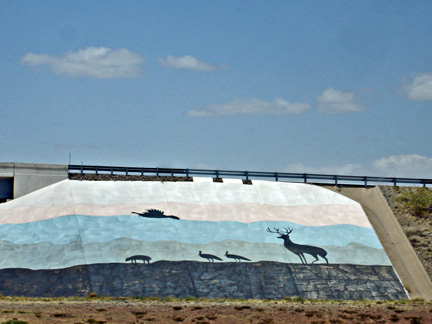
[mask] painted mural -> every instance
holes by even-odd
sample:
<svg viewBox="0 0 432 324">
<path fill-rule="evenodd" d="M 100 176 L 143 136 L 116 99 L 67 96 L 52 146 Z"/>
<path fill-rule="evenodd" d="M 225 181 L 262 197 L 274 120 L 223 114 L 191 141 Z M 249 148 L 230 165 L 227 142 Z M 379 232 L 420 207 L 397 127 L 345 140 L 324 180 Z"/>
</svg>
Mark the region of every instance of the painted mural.
<svg viewBox="0 0 432 324">
<path fill-rule="evenodd" d="M 0 204 L 0 269 L 56 270 L 79 266 L 121 264 L 137 267 L 152 267 L 163 262 L 177 265 L 185 261 L 190 272 L 193 263 L 221 264 L 237 264 L 243 267 L 254 267 L 264 264 L 281 264 L 329 267 L 340 265 L 387 267 L 394 271 L 388 258 L 364 212 L 359 204 L 341 195 L 319 187 L 303 184 L 254 181 L 253 185 L 244 185 L 238 180 L 226 180 L 222 183 L 215 183 L 209 178 L 197 178 L 192 182 L 155 182 L 63 181 L 7 203 Z"/>
</svg>

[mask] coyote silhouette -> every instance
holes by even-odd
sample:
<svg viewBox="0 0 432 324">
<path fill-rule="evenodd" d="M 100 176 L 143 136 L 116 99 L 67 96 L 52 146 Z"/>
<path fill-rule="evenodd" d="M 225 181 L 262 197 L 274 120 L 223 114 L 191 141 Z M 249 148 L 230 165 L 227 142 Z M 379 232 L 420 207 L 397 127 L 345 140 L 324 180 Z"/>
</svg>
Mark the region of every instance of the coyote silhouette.
<svg viewBox="0 0 432 324">
<path fill-rule="evenodd" d="M 280 232 L 278 228 L 274 228 L 275 231 L 271 231 L 270 228 L 267 228 L 266 232 L 279 234 L 278 238 L 284 239 L 284 247 L 293 253 L 299 256 L 300 260 L 301 260 L 302 264 L 307 264 L 306 257 L 305 259 L 304 253 L 312 255 L 316 259 L 312 263 L 318 261 L 318 254 L 321 258 L 325 259 L 327 264 L 329 263 L 326 257 L 327 251 L 319 247 L 312 246 L 308 245 L 303 245 L 297 244 L 292 242 L 289 235 L 293 230 L 286 227 L 284 233 Z"/>
<path fill-rule="evenodd" d="M 136 255 L 126 258 L 125 262 L 132 261 L 132 263 L 137 263 L 137 260 L 142 260 L 144 264 L 145 263 L 147 262 L 149 265 L 151 258 L 151 257 L 144 255 Z"/>
</svg>

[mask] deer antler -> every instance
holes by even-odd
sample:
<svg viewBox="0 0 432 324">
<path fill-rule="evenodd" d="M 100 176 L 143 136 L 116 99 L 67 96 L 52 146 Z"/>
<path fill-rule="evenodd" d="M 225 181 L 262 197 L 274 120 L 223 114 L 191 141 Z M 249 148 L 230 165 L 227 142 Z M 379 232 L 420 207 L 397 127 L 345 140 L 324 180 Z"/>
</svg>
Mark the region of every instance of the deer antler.
<svg viewBox="0 0 432 324">
<path fill-rule="evenodd" d="M 267 232 L 272 233 L 281 234 L 279 235 L 289 234 L 294 230 L 289 228 L 283 228 L 285 229 L 285 233 L 283 233 L 278 229 L 280 228 L 274 228 L 275 231 L 273 231 L 268 227 L 266 230 Z"/>
<path fill-rule="evenodd" d="M 294 229 L 286 228 L 285 227 L 286 233 L 286 234 L 290 234 L 293 230 Z"/>
<path fill-rule="evenodd" d="M 274 228 L 275 232 L 271 230 L 270 229 L 269 227 L 265 230 L 270 233 L 282 234 L 278 228 Z"/>
</svg>

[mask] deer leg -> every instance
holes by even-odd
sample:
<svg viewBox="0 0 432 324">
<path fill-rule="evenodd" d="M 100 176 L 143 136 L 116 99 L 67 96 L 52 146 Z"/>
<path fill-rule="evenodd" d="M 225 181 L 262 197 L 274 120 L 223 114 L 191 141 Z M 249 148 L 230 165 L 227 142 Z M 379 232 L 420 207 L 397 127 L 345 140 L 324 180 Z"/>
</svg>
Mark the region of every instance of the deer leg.
<svg viewBox="0 0 432 324">
<path fill-rule="evenodd" d="M 312 264 L 317 261 L 319 260 L 316 254 L 311 254 L 315 259 L 312 263 Z"/>
<path fill-rule="evenodd" d="M 304 255 L 301 253 L 298 254 L 298 255 L 303 265 L 304 263 L 305 265 L 305 261 L 303 261 Z"/>
<path fill-rule="evenodd" d="M 304 260 L 304 263 L 307 264 L 307 261 L 304 254 L 302 252 L 301 254 Z"/>
</svg>

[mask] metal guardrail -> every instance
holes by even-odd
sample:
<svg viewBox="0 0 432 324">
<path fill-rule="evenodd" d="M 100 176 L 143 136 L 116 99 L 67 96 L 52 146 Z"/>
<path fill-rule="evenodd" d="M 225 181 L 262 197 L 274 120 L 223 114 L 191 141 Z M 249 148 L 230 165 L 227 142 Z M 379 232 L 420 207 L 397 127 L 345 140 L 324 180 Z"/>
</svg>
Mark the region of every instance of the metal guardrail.
<svg viewBox="0 0 432 324">
<path fill-rule="evenodd" d="M 400 184 L 415 185 L 422 185 L 425 187 L 432 184 L 432 179 L 410 178 L 386 177 L 336 175 L 302 173 L 270 172 L 244 171 L 220 170 L 195 169 L 167 168 L 124 167 L 112 166 L 84 165 L 68 165 L 69 174 L 77 171 L 82 175 L 89 173 L 100 174 L 109 174 L 112 176 L 116 174 L 133 175 L 180 176 L 184 176 L 188 177 L 195 176 L 229 177 L 238 178 L 249 180 L 253 178 L 263 178 L 272 179 L 276 181 L 285 181 L 311 183 L 315 184 L 354 185 L 361 185 L 366 187 L 375 184 L 392 184 L 394 187 Z"/>
</svg>

